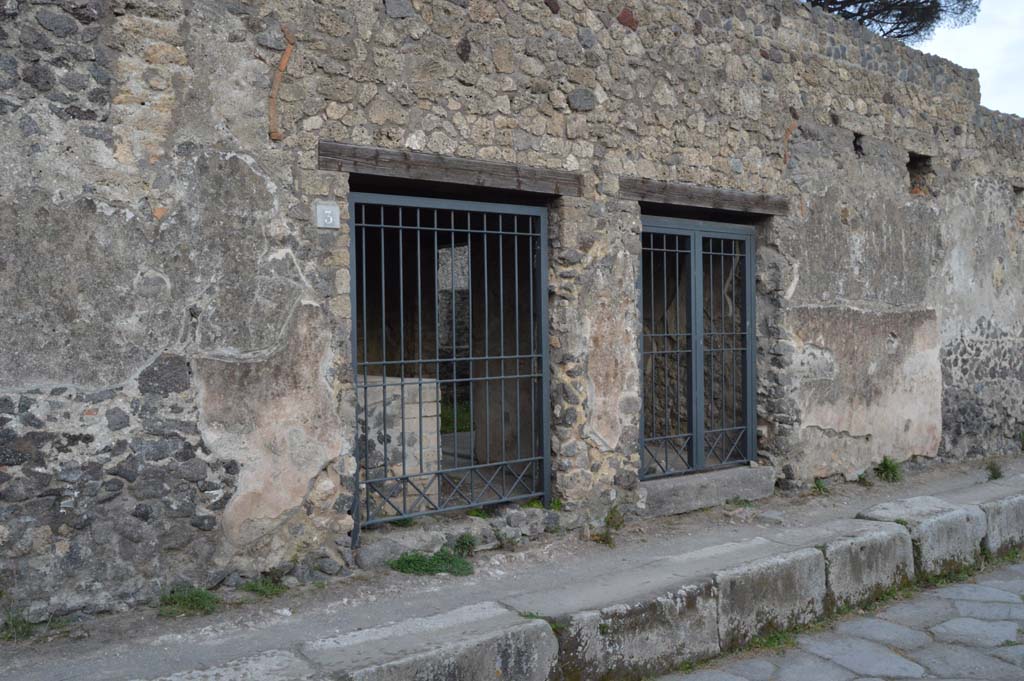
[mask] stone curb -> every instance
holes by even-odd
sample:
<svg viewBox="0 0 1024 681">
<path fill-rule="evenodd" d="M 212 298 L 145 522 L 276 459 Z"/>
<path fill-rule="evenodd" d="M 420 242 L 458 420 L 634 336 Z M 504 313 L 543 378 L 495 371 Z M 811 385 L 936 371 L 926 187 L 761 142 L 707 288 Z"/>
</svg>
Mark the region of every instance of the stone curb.
<svg viewBox="0 0 1024 681">
<path fill-rule="evenodd" d="M 692 579 L 675 590 L 634 602 L 614 604 L 557 618 L 560 657 L 552 679 L 638 679 L 676 670 L 681 664 L 700 661 L 743 646 L 760 635 L 809 623 L 844 608 L 871 604 L 889 589 L 907 586 L 920 576 L 933 576 L 953 569 L 975 565 L 982 557 L 982 542 L 993 555 L 1024 542 L 1024 494 L 1014 494 L 977 505 L 957 505 L 932 497 L 918 497 L 876 506 L 853 519 L 835 521 L 817 529 L 792 530 L 775 538 L 781 552 L 714 572 L 709 577 Z M 717 642 L 708 634 L 717 627 Z"/>
<path fill-rule="evenodd" d="M 512 679 L 526 681 L 542 681 L 551 675 L 557 652 L 557 642 L 549 625 L 544 621 L 524 618 L 492 601 L 459 608 L 434 616 L 401 621 L 395 624 L 358 631 L 342 636 L 304 643 L 300 649 L 303 657 L 331 677 L 349 681 L 398 681 L 402 679 Z"/>
<path fill-rule="evenodd" d="M 909 529 L 914 548 L 915 568 L 919 576 L 936 576 L 977 564 L 982 555 L 982 543 L 986 536 L 988 524 L 985 512 L 978 505 L 956 505 L 935 497 L 921 496 L 877 505 L 858 514 L 858 518 L 867 520 L 896 522 L 904 525 Z"/>
<path fill-rule="evenodd" d="M 669 558 L 652 566 L 659 570 L 696 563 L 695 569 L 672 571 L 678 585 L 653 588 L 648 595 L 627 596 L 644 592 L 625 588 L 617 598 L 610 582 L 598 589 L 609 602 L 599 604 L 589 591 L 580 610 L 568 608 L 544 621 L 495 602 L 479 603 L 429 617 L 417 618 L 306 643 L 292 651 L 271 651 L 219 667 L 166 677 L 174 681 L 241 680 L 256 670 L 274 671 L 263 678 L 287 681 L 333 678 L 355 681 L 437 680 L 576 681 L 639 680 L 678 670 L 681 665 L 708 659 L 745 645 L 758 636 L 810 623 L 845 607 L 868 605 L 889 589 L 953 569 L 975 565 L 983 556 L 982 546 L 995 555 L 1024 543 L 1024 494 L 1017 492 L 991 499 L 994 489 L 985 488 L 986 500 L 979 504 L 954 504 L 935 497 L 917 497 L 879 505 L 862 512 L 857 520 L 839 520 L 816 527 L 781 532 L 770 540 L 734 544 L 716 553 L 703 549 Z M 650 579 L 651 574 L 621 574 L 618 581 Z M 563 598 L 572 585 L 563 585 L 557 594 Z M 738 561 L 744 552 L 757 558 Z M 544 600 L 546 591 L 532 595 Z"/>
</svg>

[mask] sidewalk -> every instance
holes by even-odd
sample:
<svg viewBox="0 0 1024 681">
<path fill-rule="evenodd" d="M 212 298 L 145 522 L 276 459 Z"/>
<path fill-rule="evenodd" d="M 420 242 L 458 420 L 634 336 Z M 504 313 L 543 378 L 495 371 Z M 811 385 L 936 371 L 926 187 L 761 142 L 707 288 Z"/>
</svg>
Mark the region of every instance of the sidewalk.
<svg viewBox="0 0 1024 681">
<path fill-rule="evenodd" d="M 1024 563 L 994 570 L 977 578 L 974 584 L 953 585 L 923 592 L 912 599 L 880 609 L 873 616 L 848 618 L 826 632 L 798 637 L 796 647 L 781 651 L 764 652 L 721 661 L 693 673 L 667 675 L 657 681 L 846 681 L 867 678 L 883 681 L 912 678 L 971 679 L 975 681 L 1018 681 L 1024 677 L 1024 647 L 1019 630 L 1024 623 Z"/>
<path fill-rule="evenodd" d="M 975 504 L 1024 493 L 1024 464 L 1006 463 L 1006 479 L 985 483 L 985 471 L 976 463 L 933 467 L 898 485 L 844 486 L 829 497 L 775 498 L 758 505 L 764 514 L 711 511 L 627 525 L 613 549 L 565 536 L 522 552 L 479 556 L 473 577 L 414 577 L 392 573 L 362 573 L 323 590 L 306 589 L 202 619 L 158 620 L 150 610 L 101 618 L 57 640 L 0 645 L 0 681 L 120 681 L 169 678 L 179 681 L 254 679 L 280 681 L 328 679 L 345 672 L 355 679 L 413 678 L 481 678 L 536 679 L 555 678 L 552 668 L 575 669 L 587 680 L 616 672 L 652 676 L 743 643 L 767 625 L 805 623 L 820 618 L 835 598 L 857 599 L 914 563 L 911 536 L 921 562 L 978 558 L 957 554 L 956 528 L 974 525 L 965 538 L 978 553 L 981 536 L 1009 542 L 1014 532 L 1024 534 L 1024 496 L 985 515 Z M 926 494 L 959 506 L 918 517 L 898 508 L 880 521 L 853 521 L 856 514 L 883 502 Z M 837 569 L 847 555 L 872 555 L 875 568 L 844 584 Z M 999 520 L 989 532 L 989 517 Z"/>
</svg>

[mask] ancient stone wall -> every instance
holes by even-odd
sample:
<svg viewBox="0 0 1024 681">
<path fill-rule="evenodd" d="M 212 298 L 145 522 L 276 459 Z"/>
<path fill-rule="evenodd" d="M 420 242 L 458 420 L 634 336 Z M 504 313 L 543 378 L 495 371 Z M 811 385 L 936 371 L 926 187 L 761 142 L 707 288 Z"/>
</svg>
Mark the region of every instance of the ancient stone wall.
<svg viewBox="0 0 1024 681">
<path fill-rule="evenodd" d="M 1024 122 L 979 107 L 977 74 L 893 43 L 792 0 L 336 0 L 6 0 L 0 3 L 0 244 L 0 589 L 33 613 L 105 609 L 146 599 L 177 579 L 212 584 L 232 569 L 263 569 L 309 555 L 347 559 L 356 431 L 351 371 L 349 230 L 317 230 L 309 220 L 313 199 L 347 200 L 349 176 L 317 169 L 316 142 L 330 140 L 569 170 L 583 175 L 583 197 L 554 199 L 550 208 L 552 442 L 556 493 L 598 518 L 611 503 L 642 506 L 645 494 L 636 479 L 640 390 L 636 294 L 641 206 L 618 198 L 619 177 L 631 176 L 785 195 L 792 212 L 758 226 L 759 446 L 792 478 L 859 473 L 880 458 L 1020 452 L 1024 413 L 1021 392 L 1024 320 Z M 296 40 L 277 99 L 282 140 L 269 139 L 268 94 L 289 38 Z"/>
</svg>

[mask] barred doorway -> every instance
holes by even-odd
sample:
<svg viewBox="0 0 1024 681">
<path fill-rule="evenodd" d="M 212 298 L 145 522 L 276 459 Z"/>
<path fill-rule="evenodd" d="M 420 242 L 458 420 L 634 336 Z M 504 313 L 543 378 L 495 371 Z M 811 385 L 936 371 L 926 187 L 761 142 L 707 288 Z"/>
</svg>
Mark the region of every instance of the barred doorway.
<svg viewBox="0 0 1024 681">
<path fill-rule="evenodd" d="M 358 493 L 355 510 L 357 528 L 421 515 L 549 496 L 546 211 L 537 207 L 355 193 L 351 196 L 353 337 L 358 433 Z"/>
<path fill-rule="evenodd" d="M 640 300 L 642 325 L 643 404 L 641 418 L 641 479 L 652 479 L 741 464 L 754 457 L 756 445 L 754 423 L 754 241 L 752 227 L 673 218 L 643 217 Z"/>
</svg>

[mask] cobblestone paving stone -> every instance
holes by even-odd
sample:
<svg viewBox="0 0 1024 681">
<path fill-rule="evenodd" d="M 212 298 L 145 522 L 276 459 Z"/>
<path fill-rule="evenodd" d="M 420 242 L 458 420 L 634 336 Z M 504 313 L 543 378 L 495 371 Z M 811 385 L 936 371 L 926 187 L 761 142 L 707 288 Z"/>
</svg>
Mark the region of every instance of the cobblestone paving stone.
<svg viewBox="0 0 1024 681">
<path fill-rule="evenodd" d="M 896 681 L 904 679 L 935 679 L 943 681 L 1024 681 L 1024 599 L 1024 563 L 1002 568 L 977 578 L 976 584 L 963 584 L 925 591 L 912 599 L 883 608 L 869 616 L 843 620 L 829 631 L 799 636 L 795 647 L 781 652 L 763 652 L 741 658 L 727 657 L 697 672 L 664 676 L 658 681 Z"/>
</svg>

